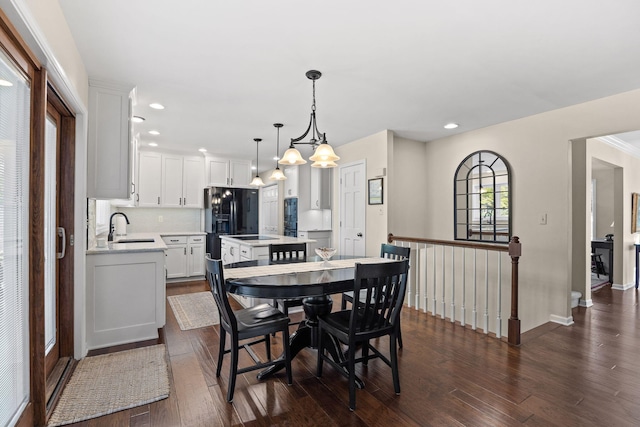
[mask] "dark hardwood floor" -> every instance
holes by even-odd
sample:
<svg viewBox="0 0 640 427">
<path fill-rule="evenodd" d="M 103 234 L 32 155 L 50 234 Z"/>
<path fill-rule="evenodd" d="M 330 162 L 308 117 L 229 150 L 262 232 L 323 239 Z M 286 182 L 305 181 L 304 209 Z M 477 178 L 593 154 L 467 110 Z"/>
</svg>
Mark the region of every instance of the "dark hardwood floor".
<svg viewBox="0 0 640 427">
<path fill-rule="evenodd" d="M 169 305 L 164 336 L 170 363 L 171 391 L 168 399 L 73 425 L 80 426 L 217 426 L 230 425 L 257 426 L 461 426 L 640 426 L 640 332 L 637 327 L 640 312 L 636 290 L 613 291 L 607 286 L 593 296 L 594 307 L 573 309 L 575 324 L 567 327 L 549 323 L 524 334 L 521 347 L 513 348 L 507 344 L 424 313 L 405 308 L 402 317 L 404 348 L 399 354 L 402 394 L 394 395 L 390 369 L 379 360 L 371 361 L 368 368 L 360 367 L 358 373 L 367 385 L 357 393 L 357 410 L 351 413 L 348 408 L 348 390 L 346 380 L 325 363 L 323 378 L 315 378 L 316 353 L 312 350 L 303 350 L 293 362 L 294 385 L 287 387 L 284 372 L 271 379 L 258 381 L 252 372 L 238 377 L 233 405 L 225 401 L 228 371 L 227 358 L 220 379 L 215 376 L 218 335 L 218 326 L 181 332 Z M 207 290 L 205 281 L 167 286 L 169 295 Z M 276 355 L 280 350 L 280 336 L 274 340 Z"/>
</svg>

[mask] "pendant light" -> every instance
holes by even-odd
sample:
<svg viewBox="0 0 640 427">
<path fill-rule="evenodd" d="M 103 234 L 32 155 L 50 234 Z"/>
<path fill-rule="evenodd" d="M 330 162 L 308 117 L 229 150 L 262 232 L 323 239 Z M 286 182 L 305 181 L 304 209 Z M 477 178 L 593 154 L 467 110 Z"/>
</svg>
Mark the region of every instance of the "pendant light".
<svg viewBox="0 0 640 427">
<path fill-rule="evenodd" d="M 286 180 L 287 178 L 284 174 L 279 168 L 277 160 L 279 159 L 279 131 L 282 126 L 283 128 L 283 124 L 279 123 L 275 123 L 273 126 L 277 129 L 277 147 L 275 161 L 276 159 L 276 167 L 270 177 L 270 180 Z"/>
<path fill-rule="evenodd" d="M 337 166 L 338 165 L 334 162 L 340 158 L 334 153 L 333 148 L 326 142 L 326 134 L 319 131 L 317 127 L 316 120 L 315 81 L 321 77 L 321 72 L 315 70 L 311 70 L 306 73 L 307 78 L 312 80 L 313 93 L 311 115 L 309 125 L 305 132 L 298 138 L 292 138 L 289 149 L 284 153 L 283 157 L 278 164 L 289 165 L 299 165 L 307 163 L 302 157 L 300 153 L 294 146 L 300 144 L 311 145 L 315 150 L 315 154 L 309 158 L 314 162 L 311 167 L 328 168 Z M 311 139 L 307 142 L 301 142 L 309 133 L 311 131 Z"/>
<path fill-rule="evenodd" d="M 253 179 L 250 184 L 252 186 L 263 186 L 265 185 L 259 175 L 259 170 L 258 165 L 259 167 L 258 160 L 258 143 L 263 139 L 259 138 L 253 138 L 256 143 L 256 175 Z"/>
</svg>

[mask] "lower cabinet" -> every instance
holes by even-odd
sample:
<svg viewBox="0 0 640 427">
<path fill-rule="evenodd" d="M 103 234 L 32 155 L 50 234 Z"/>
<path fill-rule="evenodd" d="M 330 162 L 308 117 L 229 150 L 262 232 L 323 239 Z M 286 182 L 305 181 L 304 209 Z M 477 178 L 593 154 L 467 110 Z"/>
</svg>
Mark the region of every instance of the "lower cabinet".
<svg viewBox="0 0 640 427">
<path fill-rule="evenodd" d="M 167 247 L 166 254 L 166 259 L 167 279 L 183 278 L 205 276 L 205 235 L 196 235 L 194 236 L 164 236 L 162 237 Z"/>
<path fill-rule="evenodd" d="M 158 329 L 165 325 L 165 257 L 162 250 L 140 252 L 92 254 L 86 256 L 86 333 L 88 350 L 158 338 Z"/>
<path fill-rule="evenodd" d="M 306 238 L 311 239 L 316 241 L 307 244 L 307 248 L 308 256 L 312 256 L 316 255 L 315 250 L 316 248 L 325 247 L 331 247 L 331 231 L 298 231 L 298 238 Z"/>
</svg>

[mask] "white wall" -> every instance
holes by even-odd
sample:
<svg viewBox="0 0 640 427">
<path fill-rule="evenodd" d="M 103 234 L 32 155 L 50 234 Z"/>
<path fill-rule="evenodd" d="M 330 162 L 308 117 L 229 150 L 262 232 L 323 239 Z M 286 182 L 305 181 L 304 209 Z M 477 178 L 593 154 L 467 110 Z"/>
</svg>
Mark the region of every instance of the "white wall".
<svg viewBox="0 0 640 427">
<path fill-rule="evenodd" d="M 571 251 L 576 251 L 586 259 L 585 227 L 581 230 L 582 237 L 572 235 L 572 222 L 575 217 L 586 219 L 586 206 L 572 216 L 572 169 L 571 140 L 594 136 L 605 135 L 640 129 L 640 90 L 629 92 L 457 135 L 426 143 L 425 166 L 428 175 L 424 193 L 430 199 L 425 212 L 427 235 L 432 238 L 453 239 L 453 192 L 451 183 L 457 166 L 466 155 L 478 150 L 492 150 L 503 156 L 512 166 L 512 196 L 513 234 L 520 237 L 523 247 L 520 262 L 520 315 L 523 332 L 551 320 L 571 324 L 570 294 L 574 264 Z M 539 225 L 538 215 L 547 213 L 547 225 Z M 578 186 L 586 193 L 586 184 L 583 180 Z M 585 264 L 577 268 L 587 269 Z"/>
<path fill-rule="evenodd" d="M 336 154 L 340 157 L 339 164 L 343 164 L 366 159 L 366 179 L 375 178 L 382 168 L 388 168 L 388 148 L 393 138 L 393 132 L 386 130 L 375 134 L 335 148 Z M 388 177 L 383 178 L 383 205 L 368 205 L 365 198 L 366 232 L 366 256 L 380 255 L 380 245 L 387 240 L 387 231 L 389 196 Z M 334 168 L 332 180 L 332 217 L 333 224 L 332 243 L 333 247 L 339 247 L 339 225 L 340 217 L 339 213 L 340 183 L 339 167 Z"/>
<path fill-rule="evenodd" d="M 611 225 L 614 221 L 614 165 L 607 167 L 601 165 L 605 162 L 600 162 L 595 158 L 593 164 L 600 163 L 600 167 L 592 167 L 592 178 L 595 182 L 595 191 L 596 193 L 595 208 L 596 219 L 595 224 L 595 234 L 594 238 L 599 239 L 603 239 L 606 234 L 613 234 L 613 229 Z"/>
</svg>

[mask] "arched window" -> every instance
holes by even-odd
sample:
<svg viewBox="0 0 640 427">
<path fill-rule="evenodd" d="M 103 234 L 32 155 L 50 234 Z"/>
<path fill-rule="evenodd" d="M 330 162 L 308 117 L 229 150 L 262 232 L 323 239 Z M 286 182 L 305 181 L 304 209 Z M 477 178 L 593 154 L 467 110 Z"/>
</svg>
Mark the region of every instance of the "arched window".
<svg viewBox="0 0 640 427">
<path fill-rule="evenodd" d="M 457 169 L 454 180 L 454 215 L 455 239 L 499 243 L 508 243 L 511 236 L 511 202 L 510 181 L 510 168 L 507 162 L 498 154 L 490 151 L 477 151 L 466 157 L 460 164 Z"/>
</svg>

